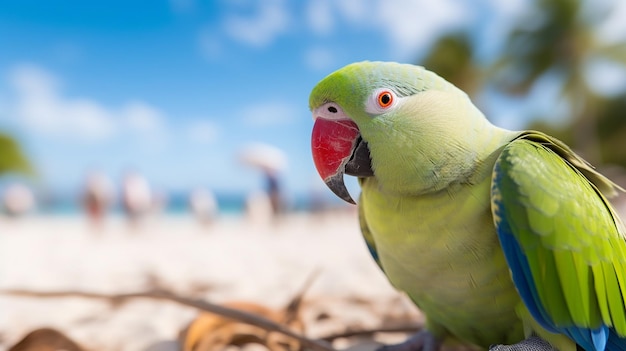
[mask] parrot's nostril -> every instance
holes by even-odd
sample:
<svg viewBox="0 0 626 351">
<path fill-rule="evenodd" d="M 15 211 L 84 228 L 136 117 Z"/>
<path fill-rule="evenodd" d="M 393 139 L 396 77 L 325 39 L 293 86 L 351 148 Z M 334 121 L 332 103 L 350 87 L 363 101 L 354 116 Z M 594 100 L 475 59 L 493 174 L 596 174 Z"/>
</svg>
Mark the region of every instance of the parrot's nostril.
<svg viewBox="0 0 626 351">
<path fill-rule="evenodd" d="M 338 112 L 337 108 L 333 106 L 329 106 L 328 109 L 328 111 L 332 113 L 336 113 Z"/>
</svg>

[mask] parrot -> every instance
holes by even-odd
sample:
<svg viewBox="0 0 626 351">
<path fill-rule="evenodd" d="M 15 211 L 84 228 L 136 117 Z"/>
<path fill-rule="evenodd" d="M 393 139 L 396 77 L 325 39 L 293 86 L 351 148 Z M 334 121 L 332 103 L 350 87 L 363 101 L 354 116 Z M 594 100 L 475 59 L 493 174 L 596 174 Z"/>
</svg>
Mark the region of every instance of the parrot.
<svg viewBox="0 0 626 351">
<path fill-rule="evenodd" d="M 512 350 L 553 349 L 564 351 L 626 351 L 626 229 L 609 199 L 625 190 L 599 172 L 563 142 L 542 132 L 532 130 L 512 131 L 493 125 L 463 91 L 424 67 L 404 63 L 363 61 L 350 64 L 331 73 L 316 84 L 309 95 L 309 107 L 314 119 L 311 136 L 312 159 L 319 175 L 331 191 L 347 202 L 356 204 L 344 183 L 344 175 L 357 177 L 360 188 L 357 213 L 365 245 L 393 287 L 406 294 L 424 315 L 424 328 L 404 343 L 384 346 L 385 351 L 434 351 L 445 345 L 463 344 L 482 349 Z"/>
</svg>

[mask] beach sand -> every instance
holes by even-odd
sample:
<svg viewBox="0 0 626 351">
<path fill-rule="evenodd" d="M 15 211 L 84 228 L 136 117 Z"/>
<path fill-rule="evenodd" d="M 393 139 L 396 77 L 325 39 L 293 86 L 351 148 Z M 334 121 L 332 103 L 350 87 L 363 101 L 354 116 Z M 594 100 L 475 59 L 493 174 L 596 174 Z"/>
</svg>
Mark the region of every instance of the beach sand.
<svg viewBox="0 0 626 351">
<path fill-rule="evenodd" d="M 350 328 L 373 328 L 391 318 L 420 319 L 416 309 L 401 295 L 394 291 L 369 255 L 360 234 L 355 213 L 349 211 L 326 215 L 290 214 L 276 223 L 251 221 L 241 217 L 223 217 L 205 227 L 189 216 L 166 216 L 150 218 L 136 227 L 131 226 L 121 218 L 109 218 L 97 231 L 81 216 L 6 218 L 0 219 L 0 289 L 27 289 L 39 291 L 80 290 L 102 293 L 124 293 L 164 288 L 184 296 L 204 299 L 217 303 L 235 300 L 253 301 L 274 308 L 283 307 L 300 289 L 313 272 L 319 272 L 306 294 L 303 312 L 308 320 L 307 336 L 316 337 Z M 28 332 L 38 327 L 52 327 L 60 330 L 90 350 L 148 350 L 156 344 L 176 340 L 179 331 L 197 315 L 197 310 L 168 302 L 139 299 L 115 307 L 105 302 L 76 298 L 33 298 L 0 296 L 0 350 L 5 350 Z M 330 315 L 329 323 L 317 322 L 321 315 Z"/>
</svg>

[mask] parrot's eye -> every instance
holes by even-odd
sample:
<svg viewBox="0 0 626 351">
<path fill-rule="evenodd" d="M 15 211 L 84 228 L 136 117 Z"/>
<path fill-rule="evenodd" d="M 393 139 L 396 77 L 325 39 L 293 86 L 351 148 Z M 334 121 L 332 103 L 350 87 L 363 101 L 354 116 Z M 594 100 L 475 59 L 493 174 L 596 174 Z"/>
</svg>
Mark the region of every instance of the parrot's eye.
<svg viewBox="0 0 626 351">
<path fill-rule="evenodd" d="M 384 90 L 384 91 L 379 92 L 377 99 L 378 105 L 382 108 L 386 108 L 392 105 L 394 99 L 392 93 L 389 91 Z"/>
<path fill-rule="evenodd" d="M 385 113 L 389 111 L 389 109 L 394 107 L 400 100 L 396 94 L 391 89 L 385 88 L 381 88 L 383 89 L 378 89 L 371 93 L 371 94 L 366 102 L 365 110 L 368 112 L 375 115 Z"/>
</svg>

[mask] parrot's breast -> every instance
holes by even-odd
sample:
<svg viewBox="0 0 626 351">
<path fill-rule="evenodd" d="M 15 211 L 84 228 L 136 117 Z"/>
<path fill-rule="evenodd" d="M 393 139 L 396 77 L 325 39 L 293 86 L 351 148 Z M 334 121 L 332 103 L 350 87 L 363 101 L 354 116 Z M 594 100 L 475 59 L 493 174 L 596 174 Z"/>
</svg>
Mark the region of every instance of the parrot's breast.
<svg viewBox="0 0 626 351">
<path fill-rule="evenodd" d="M 490 176 L 486 175 L 480 183 L 471 186 L 458 184 L 435 194 L 415 196 L 404 196 L 392 195 L 382 192 L 376 178 L 368 178 L 362 184 L 361 205 L 363 215 L 373 237 L 382 268 L 392 284 L 397 288 L 407 293 L 426 316 L 429 325 L 463 341 L 486 347 L 492 344 L 517 342 L 523 338 L 522 324 L 515 311 L 521 301 L 515 289 L 495 231 L 490 209 Z"/>
</svg>

